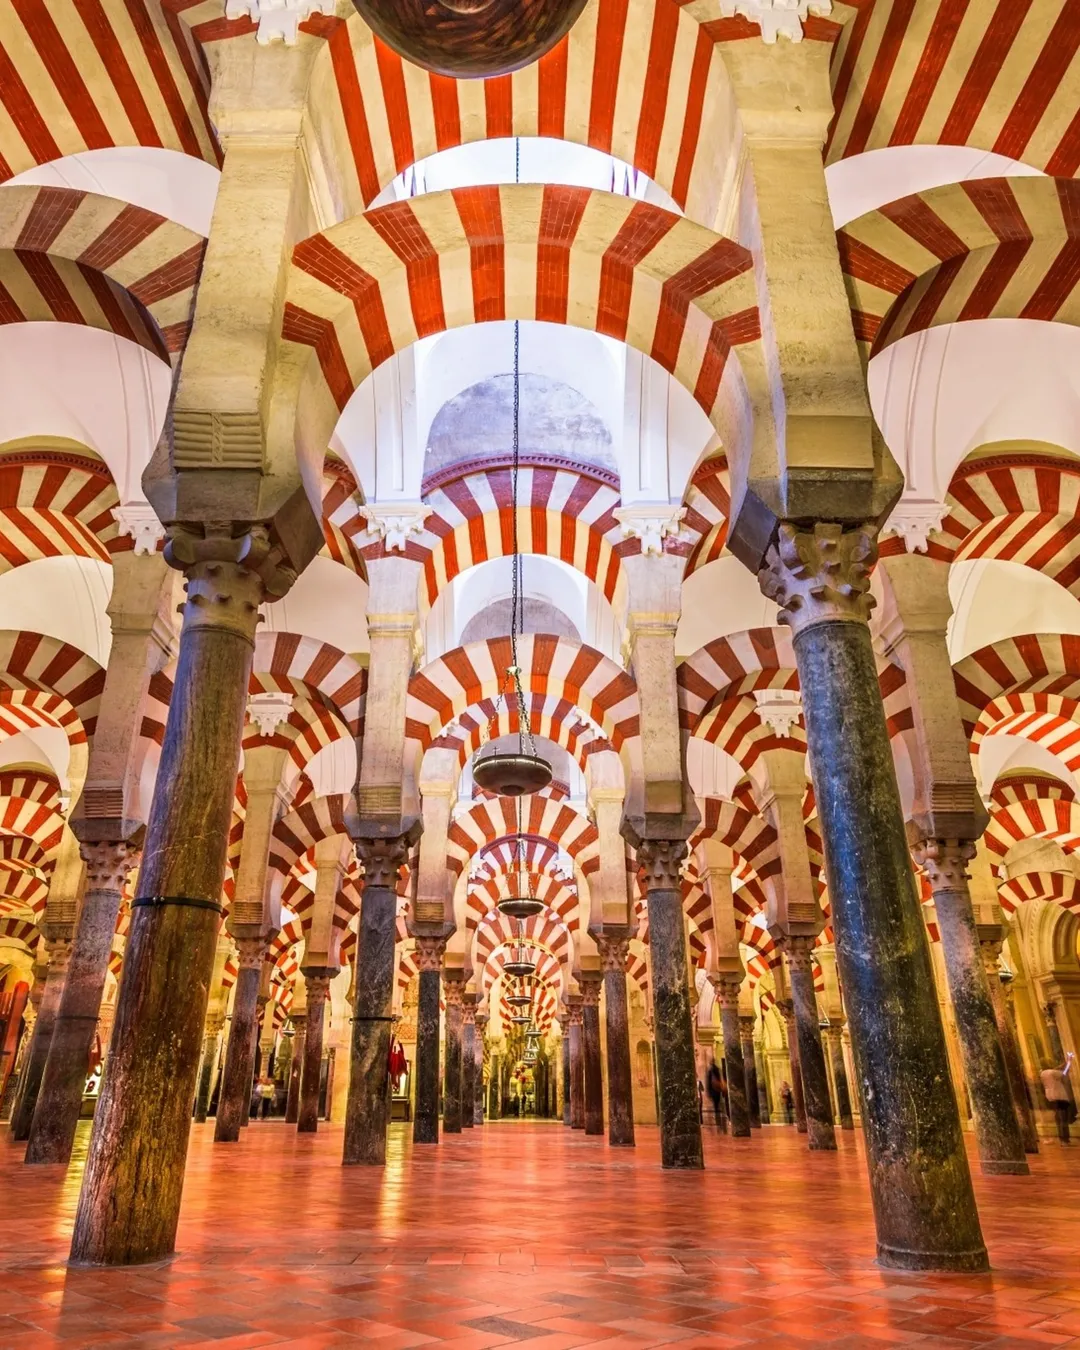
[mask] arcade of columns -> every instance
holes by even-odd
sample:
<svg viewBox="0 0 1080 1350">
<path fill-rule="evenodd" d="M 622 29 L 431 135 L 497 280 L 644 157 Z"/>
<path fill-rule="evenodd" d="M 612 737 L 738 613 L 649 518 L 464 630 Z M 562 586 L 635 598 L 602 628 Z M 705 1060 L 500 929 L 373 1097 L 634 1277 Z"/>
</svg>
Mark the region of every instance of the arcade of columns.
<svg viewBox="0 0 1080 1350">
<path fill-rule="evenodd" d="M 504 1111 L 522 1049 L 506 1002 L 515 929 L 494 907 L 515 885 L 516 806 L 474 787 L 467 766 L 482 741 L 518 731 L 516 712 L 497 703 L 509 657 L 504 627 L 435 647 L 433 615 L 455 576 L 508 556 L 509 476 L 475 459 L 425 485 L 398 431 L 416 342 L 494 320 L 569 324 L 626 344 L 637 413 L 686 389 L 712 423 L 707 444 L 673 497 L 667 414 L 638 430 L 641 460 L 662 458 L 620 484 L 574 460 L 536 461 L 519 511 L 524 551 L 583 571 L 618 634 L 611 653 L 533 622 L 518 651 L 532 728 L 563 777 L 520 804 L 531 883 L 545 910 L 526 922 L 539 1112 L 631 1148 L 637 1124 L 658 1122 L 665 1167 L 702 1167 L 698 1082 L 713 1054 L 726 1065 L 730 1130 L 748 1156 L 789 1080 L 809 1151 L 835 1149 L 835 1131 L 862 1127 L 882 1262 L 899 1268 L 977 1270 L 987 1265 L 961 1128 L 970 1122 L 984 1172 L 1024 1174 L 1049 1125 L 1036 1075 L 1080 1040 L 1073 762 L 1080 650 L 1061 632 L 1017 628 L 954 660 L 950 569 L 983 558 L 1075 595 L 1075 462 L 1068 446 L 1016 431 L 971 441 L 935 492 L 903 476 L 885 417 L 871 412 L 874 364 L 947 326 L 1074 322 L 1075 191 L 1060 105 L 993 178 L 916 180 L 835 227 L 824 160 L 913 141 L 862 126 L 889 0 L 785 19 L 782 36 L 709 2 L 595 1 L 552 58 L 486 89 L 429 79 L 376 45 L 349 3 L 309 3 L 284 43 L 257 4 L 165 3 L 153 26 L 187 133 L 111 132 L 112 144 L 166 145 L 221 167 L 208 233 L 107 196 L 25 178 L 0 187 L 5 321 L 96 327 L 173 372 L 159 439 L 124 485 L 93 448 L 57 438 L 46 420 L 0 444 L 9 570 L 72 554 L 111 568 L 107 661 L 30 625 L 0 634 L 4 735 L 48 727 L 67 738 L 68 807 L 53 768 L 5 759 L 1 949 L 11 1129 L 31 1164 L 68 1162 L 92 1060 L 105 1058 L 71 1253 L 79 1262 L 126 1265 L 165 1257 L 174 1245 L 193 1112 L 226 1152 L 246 1127 L 254 1069 L 275 1057 L 297 1129 L 343 1121 L 345 1165 L 385 1162 L 391 1037 L 406 1042 L 414 1141 L 428 1145 Z M 618 191 L 513 182 L 372 201 L 417 160 L 462 141 L 542 132 L 619 156 L 658 184 L 675 210 Z M 314 567 L 346 570 L 366 602 L 366 649 L 360 654 L 304 631 L 300 593 Z M 691 596 L 705 626 L 737 574 L 756 577 L 769 617 L 714 628 L 693 653 L 679 647 Z M 77 122 L 0 147 L 9 176 L 97 145 Z M 349 457 L 334 438 L 350 402 L 373 394 L 372 445 Z M 578 108 L 565 82 L 612 60 L 613 108 Z M 61 38 L 94 85 L 88 33 L 62 4 Z M 992 103 L 959 143 L 990 152 L 1006 113 Z M 355 747 L 355 787 L 313 773 L 344 746 Z M 1002 741 L 1027 745 L 988 779 L 981 752 Z M 918 0 L 910 42 L 927 42 L 939 4 Z M 1038 60 L 1040 36 L 1020 21 L 1014 53 Z M 656 82 L 662 44 L 681 78 Z"/>
</svg>

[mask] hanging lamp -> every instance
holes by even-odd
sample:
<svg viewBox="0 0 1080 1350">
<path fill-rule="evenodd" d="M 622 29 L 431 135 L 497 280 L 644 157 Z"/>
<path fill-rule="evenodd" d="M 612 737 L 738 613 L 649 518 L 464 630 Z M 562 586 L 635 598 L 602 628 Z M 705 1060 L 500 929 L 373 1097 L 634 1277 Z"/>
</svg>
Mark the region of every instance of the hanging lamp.
<svg viewBox="0 0 1080 1350">
<path fill-rule="evenodd" d="M 512 599 L 510 645 L 511 659 L 488 726 L 488 745 L 481 747 L 474 756 L 472 767 L 474 781 L 483 789 L 499 795 L 517 797 L 539 791 L 551 783 L 553 767 L 537 753 L 530 723 L 529 712 L 522 685 L 517 643 L 524 629 L 524 602 L 522 572 L 522 556 L 519 548 L 518 514 L 520 452 L 520 324 L 514 321 L 512 485 Z M 518 747 L 510 753 L 500 752 L 494 743 L 501 706 L 511 707 L 511 701 L 516 704 L 518 719 Z M 515 177 L 520 177 L 519 148 Z"/>
<path fill-rule="evenodd" d="M 523 935 L 519 934 L 512 953 L 512 959 L 504 963 L 504 972 L 512 978 L 521 978 L 535 973 L 536 963 L 527 957 L 523 943 Z"/>
<path fill-rule="evenodd" d="M 519 993 L 506 995 L 506 1001 L 509 1006 L 514 1007 L 531 1007 L 532 999 L 530 995 Z"/>
<path fill-rule="evenodd" d="M 354 0 L 355 8 L 378 37 L 401 56 L 433 73 L 458 78 L 476 78 L 506 75 L 536 61 L 564 37 L 585 7 L 586 0 Z"/>
</svg>

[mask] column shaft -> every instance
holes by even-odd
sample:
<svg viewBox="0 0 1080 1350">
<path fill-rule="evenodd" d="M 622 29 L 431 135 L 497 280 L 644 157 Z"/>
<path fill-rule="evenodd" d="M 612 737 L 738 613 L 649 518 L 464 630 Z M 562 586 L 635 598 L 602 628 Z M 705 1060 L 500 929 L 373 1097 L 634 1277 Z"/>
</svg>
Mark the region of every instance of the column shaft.
<svg viewBox="0 0 1080 1350">
<path fill-rule="evenodd" d="M 298 1123 L 300 1095 L 306 1040 L 306 1019 L 297 1027 L 293 1043 L 293 1052 L 289 1070 L 289 1079 L 286 1104 L 285 1123 L 294 1124 Z"/>
<path fill-rule="evenodd" d="M 739 980 L 733 980 L 730 988 L 721 992 L 721 1024 L 728 1085 L 728 1103 L 732 1137 L 747 1138 L 751 1135 L 750 1113 L 748 1104 L 746 1080 L 741 1041 L 738 1008 L 738 992 Z"/>
<path fill-rule="evenodd" d="M 617 952 L 612 961 L 604 961 L 604 999 L 607 1037 L 608 1097 L 608 1137 L 611 1146 L 635 1146 L 635 1136 L 632 1082 L 632 1071 L 625 957 Z M 619 943 L 619 951 L 625 954 L 625 946 Z"/>
<path fill-rule="evenodd" d="M 791 624 L 803 702 L 811 771 L 824 841 L 839 968 L 864 1105 L 863 1124 L 881 1264 L 906 1269 L 985 1270 L 987 1262 L 952 1085 L 924 925 L 915 887 L 867 617 L 869 574 L 876 550 L 870 531 L 823 524 L 804 532 L 785 522 L 761 576 L 764 591 L 783 605 L 782 617 Z"/>
<path fill-rule="evenodd" d="M 421 955 L 417 1020 L 416 1085 L 413 1137 L 415 1143 L 439 1143 L 439 1069 L 441 980 L 439 964 L 425 965 Z M 441 947 L 445 945 L 440 943 L 440 949 L 432 960 L 441 964 Z"/>
<path fill-rule="evenodd" d="M 841 1130 L 854 1130 L 854 1125 L 841 1030 L 839 1026 L 829 1028 L 827 1038 L 836 1096 L 837 1113 Z"/>
<path fill-rule="evenodd" d="M 358 843 L 358 854 L 365 869 L 365 884 L 361 908 L 360 937 L 356 958 L 354 1014 L 350 1078 L 346 1112 L 343 1164 L 385 1164 L 387 1127 L 389 1122 L 389 1064 L 395 955 L 397 898 L 396 883 L 399 868 L 407 861 L 408 841 L 404 835 L 390 838 L 366 839 Z"/>
<path fill-rule="evenodd" d="M 206 1028 L 197 1086 L 194 1119 L 196 1123 L 205 1123 L 208 1117 L 209 1107 L 212 1094 L 219 1050 L 220 1026 L 211 1027 L 208 1023 Z"/>
<path fill-rule="evenodd" d="M 101 844 L 82 844 L 81 851 L 87 864 L 86 881 L 66 977 L 30 1129 L 25 1159 L 27 1163 L 64 1164 L 68 1163 L 81 1111 L 82 1098 L 96 1031 L 124 882 L 135 857 L 127 842 Z"/>
<path fill-rule="evenodd" d="M 645 870 L 649 879 L 647 901 L 648 910 L 662 1161 L 667 1168 L 702 1168 L 703 1158 L 687 962 L 684 933 L 681 894 L 677 887 L 678 867 L 686 853 L 686 844 L 647 840 L 638 850 L 639 861 L 646 855 Z"/>
<path fill-rule="evenodd" d="M 760 1128 L 762 1124 L 753 1038 L 754 1018 L 740 1018 L 740 1046 L 742 1058 L 744 1085 L 751 1128 Z"/>
<path fill-rule="evenodd" d="M 443 1095 L 443 1130 L 445 1134 L 460 1134 L 462 1129 L 462 1034 L 461 981 L 447 978 L 445 984 L 446 997 L 445 1054 Z"/>
<path fill-rule="evenodd" d="M 1009 1015 L 1007 996 L 996 970 L 996 951 L 987 970 L 987 978 L 1012 1093 L 1026 1153 L 1039 1153 L 1037 1130 L 1021 1056 L 1012 1021 Z"/>
<path fill-rule="evenodd" d="M 57 1013 L 62 997 L 71 949 L 71 940 L 50 942 L 51 952 L 45 978 L 45 985 L 23 1069 L 17 1097 L 11 1118 L 12 1137 L 16 1141 L 25 1141 L 29 1136 L 42 1079 L 47 1061 Z"/>
<path fill-rule="evenodd" d="M 571 1099 L 570 1122 L 572 1129 L 585 1129 L 585 1084 L 582 1036 L 583 1026 L 582 1012 L 579 1006 L 571 1011 L 569 1032 L 570 1050 L 570 1079 Z"/>
<path fill-rule="evenodd" d="M 582 1040 L 584 1083 L 584 1130 L 587 1135 L 603 1135 L 605 1131 L 599 1003 L 600 980 L 590 980 L 582 984 L 585 990 L 583 1007 Z"/>
<path fill-rule="evenodd" d="M 484 1093 L 483 1070 L 484 1042 L 483 1031 L 488 1019 L 486 1015 L 477 1014 L 475 1021 L 473 1090 L 473 1121 L 476 1126 L 484 1125 Z"/>
<path fill-rule="evenodd" d="M 239 1140 L 241 1127 L 249 1117 L 254 1061 L 254 1049 L 257 1033 L 258 999 L 265 946 L 264 939 L 255 939 L 248 950 L 241 950 L 240 965 L 234 989 L 232 1014 L 215 1124 L 215 1142 L 235 1142 Z"/>
<path fill-rule="evenodd" d="M 318 1126 L 325 1016 L 325 1007 L 331 975 L 327 972 L 305 972 L 307 1006 L 306 1031 L 297 1123 L 298 1133 L 316 1133 Z"/>
<path fill-rule="evenodd" d="M 569 1018 L 563 1018 L 563 1034 L 561 1040 L 562 1075 L 563 1085 L 563 1123 L 565 1127 L 572 1127 L 572 1062 L 570 1042 L 570 1023 Z"/>
<path fill-rule="evenodd" d="M 974 1120 L 981 1169 L 986 1174 L 1028 1175 L 1029 1169 L 981 951 L 966 874 L 966 861 L 975 848 L 944 841 L 927 841 L 918 852 L 930 876 L 950 995 L 952 1000 Z"/>
<path fill-rule="evenodd" d="M 270 549 L 264 528 L 256 525 L 245 538 L 173 539 L 170 546 L 208 559 L 190 565 L 179 654 L 127 943 L 112 1039 L 75 1221 L 71 1255 L 77 1263 L 124 1264 L 160 1260 L 174 1248 L 199 1059 L 220 921 L 220 904 L 259 604 L 267 590 L 253 567 L 269 563 Z M 242 553 L 248 566 L 213 559 Z"/>
<path fill-rule="evenodd" d="M 475 1027 L 472 1010 L 466 1010 L 463 1020 L 462 1035 L 462 1056 L 461 1123 L 463 1128 L 472 1129 L 474 1125 L 475 1065 Z"/>
<path fill-rule="evenodd" d="M 799 1133 L 808 1133 L 807 1115 L 799 1059 L 799 1043 L 793 1003 L 789 1001 L 783 1007 L 787 1036 L 788 1052 L 791 1071 L 791 1084 L 796 1128 Z"/>
<path fill-rule="evenodd" d="M 831 1150 L 836 1148 L 832 1107 L 821 1035 L 818 1009 L 815 995 L 810 950 L 810 938 L 787 937 L 784 944 L 789 970 L 792 1001 L 798 1048 L 798 1063 L 805 1109 L 809 1149 L 814 1150 Z"/>
</svg>

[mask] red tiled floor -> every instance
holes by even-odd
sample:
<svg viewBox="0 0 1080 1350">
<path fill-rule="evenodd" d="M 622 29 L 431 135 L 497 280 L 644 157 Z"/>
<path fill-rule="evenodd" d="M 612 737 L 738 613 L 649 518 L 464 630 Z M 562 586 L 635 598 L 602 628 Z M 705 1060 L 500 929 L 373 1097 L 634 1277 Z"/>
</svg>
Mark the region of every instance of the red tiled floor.
<svg viewBox="0 0 1080 1350">
<path fill-rule="evenodd" d="M 370 1347 L 391 1350 L 442 1344 L 465 1350 L 520 1344 L 526 1350 L 620 1350 L 633 1347 L 882 1350 L 892 1347 L 1080 1347 L 1080 1155 L 1048 1142 L 1028 1178 L 975 1178 L 994 1271 L 990 1276 L 908 1276 L 880 1271 L 873 1263 L 873 1229 L 859 1140 L 847 1134 L 838 1153 L 810 1155 L 790 1129 L 766 1129 L 746 1143 L 708 1134 L 705 1174 L 663 1173 L 655 1130 L 642 1130 L 636 1152 L 616 1151 L 555 1124 L 493 1123 L 433 1148 L 414 1150 L 405 1127 L 394 1126 L 386 1171 L 340 1168 L 340 1129 L 303 1137 L 276 1121 L 249 1126 L 239 1146 L 213 1146 L 212 1125 L 194 1128 L 176 1259 L 159 1266 L 116 1271 L 69 1270 L 64 1264 L 87 1141 L 83 1132 L 70 1170 L 26 1168 L 5 1130 L 0 1145 L 0 1349 L 67 1346 Z"/>
</svg>

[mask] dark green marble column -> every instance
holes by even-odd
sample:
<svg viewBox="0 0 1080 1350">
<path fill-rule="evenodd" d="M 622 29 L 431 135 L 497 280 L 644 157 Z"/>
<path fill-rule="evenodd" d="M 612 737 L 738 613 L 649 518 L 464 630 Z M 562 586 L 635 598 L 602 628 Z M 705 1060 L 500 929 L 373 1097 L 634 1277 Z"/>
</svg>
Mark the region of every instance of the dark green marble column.
<svg viewBox="0 0 1080 1350">
<path fill-rule="evenodd" d="M 70 925 L 46 925 L 48 946 L 49 959 L 45 975 L 45 986 L 38 1008 L 30 1045 L 27 1051 L 10 1123 L 14 1141 L 25 1141 L 29 1135 L 42 1078 L 48 1058 L 51 1039 L 62 995 L 72 948 L 73 929 Z"/>
<path fill-rule="evenodd" d="M 462 1092 L 463 1082 L 462 1059 L 463 1021 L 462 999 L 463 995 L 463 979 L 460 971 L 445 971 L 443 985 L 446 1010 L 443 1098 L 443 1130 L 445 1134 L 460 1134 L 462 1130 Z"/>
<path fill-rule="evenodd" d="M 597 974 L 582 974 L 578 979 L 582 990 L 582 1043 L 584 1086 L 584 1127 L 586 1135 L 601 1135 L 605 1133 L 599 1001 L 600 1003 L 601 977 Z"/>
<path fill-rule="evenodd" d="M 416 959 L 419 969 L 419 989 L 417 1019 L 416 1098 L 413 1132 L 414 1142 L 420 1144 L 437 1144 L 439 1139 L 439 1079 L 441 970 L 446 941 L 442 936 L 421 935 L 416 937 Z"/>
<path fill-rule="evenodd" d="M 741 1016 L 739 1020 L 740 1038 L 745 1088 L 751 1127 L 759 1129 L 762 1125 L 753 1035 L 755 1027 L 755 1018 L 751 1016 Z"/>
<path fill-rule="evenodd" d="M 837 1114 L 841 1130 L 854 1130 L 854 1124 L 842 1040 L 842 1025 L 832 1023 L 825 1034 L 832 1071 L 836 1097 Z"/>
<path fill-rule="evenodd" d="M 465 993 L 462 1000 L 461 1080 L 461 1123 L 463 1129 L 474 1129 L 475 1057 L 475 1015 L 477 995 Z"/>
<path fill-rule="evenodd" d="M 628 999 L 627 990 L 626 964 L 629 952 L 629 934 L 608 931 L 595 934 L 603 972 L 608 1080 L 608 1137 L 610 1145 L 618 1147 L 634 1146 L 635 1139 Z"/>
<path fill-rule="evenodd" d="M 1001 936 L 996 934 L 992 940 L 981 939 L 982 953 L 992 1002 L 1013 1096 L 1014 1105 L 1020 1125 L 1026 1154 L 1039 1153 L 1037 1129 L 1021 1055 L 1009 1009 L 1006 989 L 1000 977 L 997 960 L 1001 949 Z"/>
<path fill-rule="evenodd" d="M 667 1168 L 703 1168 L 703 1157 L 687 958 L 683 922 L 680 869 L 688 851 L 684 838 L 644 838 L 634 828 L 624 824 L 624 832 L 637 851 L 637 862 L 646 880 L 657 1063 L 658 1096 L 662 1163 Z"/>
<path fill-rule="evenodd" d="M 814 989 L 811 954 L 813 938 L 789 935 L 783 939 L 783 948 L 788 967 L 796 1032 L 798 1040 L 798 1064 L 804 1104 L 809 1149 L 814 1150 L 834 1150 L 836 1146 L 832 1107 L 820 1028 L 820 1019 Z"/>
<path fill-rule="evenodd" d="M 238 1142 L 242 1128 L 249 1119 L 255 1049 L 258 1033 L 258 1000 L 263 968 L 268 949 L 269 936 L 266 932 L 234 934 L 237 949 L 239 966 L 234 992 L 229 1035 L 215 1124 L 215 1142 Z"/>
<path fill-rule="evenodd" d="M 306 1018 L 296 1026 L 292 1049 L 292 1058 L 289 1068 L 289 1077 L 286 1103 L 285 1124 L 296 1124 L 298 1120 L 300 1094 L 306 1037 Z"/>
<path fill-rule="evenodd" d="M 805 529 L 783 522 L 760 576 L 762 590 L 781 605 L 781 621 L 791 625 L 804 709 L 811 772 L 823 836 L 839 970 L 864 1105 L 863 1124 L 881 1264 L 902 1269 L 985 1270 L 988 1265 L 953 1091 L 926 935 L 912 869 L 869 628 L 869 572 L 877 556 L 873 529 L 824 524 Z"/>
<path fill-rule="evenodd" d="M 319 967 L 303 969 L 306 987 L 306 1029 L 297 1122 L 298 1133 L 316 1133 L 318 1128 L 319 1104 L 322 1071 L 325 1010 L 331 980 L 338 971 Z"/>
<path fill-rule="evenodd" d="M 723 974 L 712 977 L 720 1005 L 721 1019 L 721 1032 L 728 1087 L 728 1105 L 732 1138 L 748 1138 L 751 1134 L 750 1112 L 747 1096 L 746 1078 L 740 1033 L 738 1002 L 742 976 L 734 974 Z"/>
</svg>

